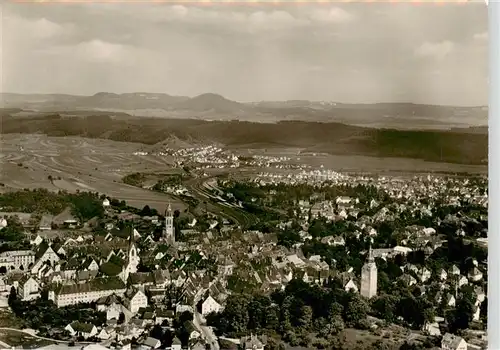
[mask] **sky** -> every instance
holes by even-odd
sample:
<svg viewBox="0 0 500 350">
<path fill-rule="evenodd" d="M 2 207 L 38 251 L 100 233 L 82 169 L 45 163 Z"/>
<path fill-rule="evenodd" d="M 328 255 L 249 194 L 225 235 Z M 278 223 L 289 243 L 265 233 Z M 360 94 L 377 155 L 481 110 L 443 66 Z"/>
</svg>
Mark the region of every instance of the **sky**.
<svg viewBox="0 0 500 350">
<path fill-rule="evenodd" d="M 482 3 L 429 5 L 385 3 L 273 4 L 260 5 L 210 4 L 200 5 L 153 3 L 123 3 L 117 4 L 106 3 L 66 4 L 4 3 L 2 9 L 1 46 L 2 92 L 31 93 L 58 93 L 90 95 L 100 92 L 151 92 L 190 96 L 211 92 L 241 102 L 294 99 L 354 103 L 390 102 L 409 102 L 448 105 L 486 105 L 488 94 L 488 40 L 487 7 Z"/>
</svg>

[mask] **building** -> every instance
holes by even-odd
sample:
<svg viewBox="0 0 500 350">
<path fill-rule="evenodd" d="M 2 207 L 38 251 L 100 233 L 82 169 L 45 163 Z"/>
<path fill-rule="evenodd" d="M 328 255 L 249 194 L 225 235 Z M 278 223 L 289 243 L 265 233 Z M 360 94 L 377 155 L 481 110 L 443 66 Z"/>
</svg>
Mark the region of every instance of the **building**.
<svg viewBox="0 0 500 350">
<path fill-rule="evenodd" d="M 72 336 L 81 336 L 86 339 L 90 338 L 96 335 L 97 335 L 98 331 L 96 327 L 93 325 L 88 323 L 84 323 L 77 321 L 67 325 L 65 328 Z"/>
<path fill-rule="evenodd" d="M 247 350 L 264 350 L 264 345 L 259 339 L 257 336 L 252 335 L 249 337 L 241 339 L 240 343 L 243 344 L 242 349 Z"/>
<path fill-rule="evenodd" d="M 175 244 L 175 234 L 173 220 L 174 219 L 173 214 L 171 207 L 171 205 L 169 204 L 165 213 L 165 225 L 163 233 L 163 237 L 166 242 L 171 245 Z"/>
<path fill-rule="evenodd" d="M 180 340 L 176 337 L 175 337 L 172 342 L 171 350 L 181 350 L 182 348 L 182 344 Z"/>
<path fill-rule="evenodd" d="M 122 272 L 120 273 L 120 277 L 125 284 L 128 281 L 130 274 L 136 273 L 140 262 L 140 258 L 139 253 L 134 241 L 134 237 L 133 233 L 134 229 L 132 229 L 131 234 L 129 238 L 130 241 L 128 253 L 128 256 L 125 262 Z"/>
<path fill-rule="evenodd" d="M 467 350 L 468 346 L 466 341 L 461 337 L 448 333 L 446 333 L 443 337 L 441 343 L 441 349 L 446 350 Z"/>
<path fill-rule="evenodd" d="M 148 300 L 146 295 L 140 290 L 129 290 L 131 291 L 127 292 L 124 301 L 124 303 L 128 310 L 133 313 L 137 313 L 141 308 L 146 308 L 148 305 Z"/>
<path fill-rule="evenodd" d="M 378 273 L 376 264 L 373 255 L 371 247 L 370 246 L 368 258 L 368 262 L 363 265 L 361 273 L 361 286 L 360 291 L 361 295 L 369 299 L 373 297 L 377 294 L 377 275 Z"/>
<path fill-rule="evenodd" d="M 58 290 L 51 293 L 54 303 L 59 307 L 63 307 L 69 305 L 75 305 L 81 303 L 90 303 L 99 300 L 100 298 L 109 296 L 115 294 L 118 296 L 123 296 L 126 291 L 126 285 L 118 278 L 96 278 L 86 283 L 69 285 L 63 285 L 58 288 Z"/>
<path fill-rule="evenodd" d="M 28 275 L 25 275 L 18 283 L 18 293 L 21 298 L 23 301 L 27 301 L 35 299 L 39 297 L 40 297 L 40 286 L 38 282 L 34 279 Z"/>
<path fill-rule="evenodd" d="M 12 266 L 16 269 L 29 269 L 34 264 L 35 260 L 35 253 L 31 250 L 20 250 L 16 251 L 7 251 L 0 254 L 0 266 L 5 266 L 8 271 Z"/>
<path fill-rule="evenodd" d="M 209 314 L 213 312 L 217 313 L 223 310 L 223 306 L 218 303 L 213 297 L 209 295 L 203 302 L 201 306 L 201 312 L 203 316 L 207 316 Z"/>
</svg>

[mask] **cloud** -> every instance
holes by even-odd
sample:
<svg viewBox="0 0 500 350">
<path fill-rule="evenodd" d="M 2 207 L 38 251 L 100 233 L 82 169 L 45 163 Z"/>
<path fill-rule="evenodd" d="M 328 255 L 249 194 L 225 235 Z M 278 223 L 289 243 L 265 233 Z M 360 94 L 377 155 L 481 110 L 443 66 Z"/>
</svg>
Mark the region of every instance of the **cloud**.
<svg viewBox="0 0 500 350">
<path fill-rule="evenodd" d="M 24 38 L 35 39 L 48 39 L 64 35 L 70 29 L 69 25 L 66 29 L 63 25 L 51 21 L 45 18 L 42 18 L 34 20 L 25 19 L 20 17 L 8 15 L 4 17 L 4 32 L 21 32 Z"/>
<path fill-rule="evenodd" d="M 146 54 L 145 50 L 125 45 L 103 41 L 98 39 L 94 39 L 89 41 L 83 42 L 76 45 L 66 46 L 52 46 L 54 47 L 40 49 L 35 52 L 39 54 L 46 55 L 58 58 L 66 57 L 67 59 L 85 61 L 91 63 L 103 63 L 123 65 L 127 65 L 134 64 L 142 56 Z"/>
<path fill-rule="evenodd" d="M 484 41 L 488 40 L 489 34 L 488 36 L 488 32 L 484 32 L 480 33 L 474 34 L 473 39 L 479 41 Z"/>
<path fill-rule="evenodd" d="M 428 57 L 432 57 L 438 59 L 442 59 L 448 55 L 452 52 L 455 46 L 451 41 L 443 41 L 438 43 L 426 42 L 424 43 L 415 50 L 415 54 L 419 56 Z"/>
<path fill-rule="evenodd" d="M 355 16 L 349 12 L 343 9 L 336 7 L 326 9 L 326 10 L 322 8 L 312 11 L 309 17 L 312 21 L 315 21 L 331 23 L 343 23 L 350 22 L 354 20 Z"/>
<path fill-rule="evenodd" d="M 369 6 L 362 4 L 241 5 L 225 4 L 192 5 L 187 3 L 106 4 L 93 2 L 84 4 L 32 6 L 10 3 L 2 7 L 4 19 L 2 44 L 3 90 L 17 92 L 52 92 L 90 94 L 100 91 L 120 92 L 147 91 L 193 96 L 205 92 L 215 92 L 239 101 L 300 99 L 333 100 L 348 102 L 405 101 L 453 104 L 481 104 L 487 100 L 487 42 L 482 34 L 487 31 L 487 13 L 484 5 L 421 6 L 380 4 Z M 426 87 L 430 84 L 436 85 L 432 91 Z"/>
</svg>

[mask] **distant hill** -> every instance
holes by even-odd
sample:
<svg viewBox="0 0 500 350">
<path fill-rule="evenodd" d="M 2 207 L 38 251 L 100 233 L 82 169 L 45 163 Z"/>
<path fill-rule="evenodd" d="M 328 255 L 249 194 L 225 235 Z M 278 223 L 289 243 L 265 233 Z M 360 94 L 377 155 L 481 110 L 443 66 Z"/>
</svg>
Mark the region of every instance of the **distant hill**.
<svg viewBox="0 0 500 350">
<path fill-rule="evenodd" d="M 83 110 L 90 111 L 114 111 L 139 116 L 171 118 L 197 118 L 207 120 L 242 120 L 260 122 L 292 121 L 333 122 L 362 126 L 389 127 L 393 128 L 440 129 L 458 127 L 480 126 L 487 124 L 487 107 L 464 107 L 440 106 L 404 103 L 348 104 L 326 101 L 291 100 L 287 101 L 268 101 L 248 103 L 241 103 L 230 100 L 218 94 L 208 93 L 194 97 L 176 96 L 160 93 L 133 93 L 117 94 L 105 92 L 100 92 L 91 96 L 78 96 L 59 94 L 40 94 L 26 95 L 7 93 L 1 93 L 1 107 L 29 109 L 41 112 L 53 113 Z"/>
<path fill-rule="evenodd" d="M 206 93 L 184 101 L 180 103 L 173 105 L 172 108 L 177 109 L 183 109 L 190 110 L 198 112 L 205 111 L 211 111 L 211 110 L 223 113 L 237 113 L 242 111 L 248 108 L 248 107 L 240 103 L 233 101 L 229 100 L 218 94 Z"/>
</svg>

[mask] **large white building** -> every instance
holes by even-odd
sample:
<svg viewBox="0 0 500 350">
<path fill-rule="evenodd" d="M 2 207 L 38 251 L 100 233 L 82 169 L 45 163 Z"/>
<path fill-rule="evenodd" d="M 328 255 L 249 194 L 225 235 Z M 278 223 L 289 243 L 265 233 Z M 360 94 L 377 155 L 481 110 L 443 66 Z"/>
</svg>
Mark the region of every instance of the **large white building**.
<svg viewBox="0 0 500 350">
<path fill-rule="evenodd" d="M 63 307 L 69 305 L 75 305 L 81 303 L 89 303 L 94 302 L 103 297 L 106 297 L 115 294 L 118 296 L 123 296 L 126 291 L 126 285 L 119 278 L 97 278 L 86 283 L 81 284 L 65 285 L 60 286 L 59 290 L 49 294 L 49 298 L 51 298 L 58 307 Z"/>
<path fill-rule="evenodd" d="M 361 295 L 369 299 L 373 297 L 377 294 L 377 276 L 378 272 L 371 247 L 370 246 L 368 260 L 363 266 L 361 272 L 361 286 L 360 291 Z"/>
<path fill-rule="evenodd" d="M 4 266 L 8 270 L 13 266 L 16 270 L 21 268 L 26 269 L 31 268 L 31 266 L 35 261 L 35 253 L 31 250 L 20 250 L 16 251 L 7 251 L 0 254 L 0 266 Z"/>
</svg>

